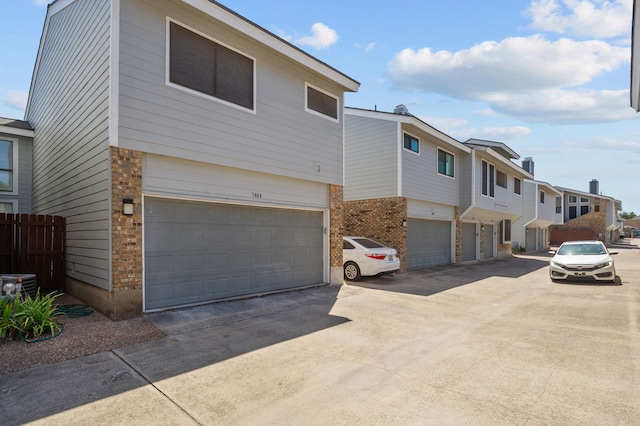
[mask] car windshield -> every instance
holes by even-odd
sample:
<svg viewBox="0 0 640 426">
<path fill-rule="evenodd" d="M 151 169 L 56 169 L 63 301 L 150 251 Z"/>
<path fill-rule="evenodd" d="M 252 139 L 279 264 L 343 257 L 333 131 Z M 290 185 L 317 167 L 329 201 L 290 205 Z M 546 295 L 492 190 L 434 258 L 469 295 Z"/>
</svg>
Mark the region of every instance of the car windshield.
<svg viewBox="0 0 640 426">
<path fill-rule="evenodd" d="M 357 238 L 352 240 L 366 248 L 383 248 L 386 247 L 372 240 L 365 238 Z"/>
<path fill-rule="evenodd" d="M 606 254 L 605 248 L 600 244 L 569 244 L 561 246 L 557 253 L 559 255 L 567 256 L 568 255 L 599 255 Z"/>
</svg>

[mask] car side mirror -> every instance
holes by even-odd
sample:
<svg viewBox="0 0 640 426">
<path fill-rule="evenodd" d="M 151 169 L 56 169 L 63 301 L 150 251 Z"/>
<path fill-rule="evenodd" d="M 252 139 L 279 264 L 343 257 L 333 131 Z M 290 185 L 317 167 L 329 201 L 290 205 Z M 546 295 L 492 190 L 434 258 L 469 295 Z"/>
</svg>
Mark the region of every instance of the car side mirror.
<svg viewBox="0 0 640 426">
<path fill-rule="evenodd" d="M 608 254 L 612 255 L 616 255 L 620 252 L 617 250 L 613 250 L 608 252 L 610 253 Z"/>
<path fill-rule="evenodd" d="M 555 255 L 556 253 L 556 251 L 555 250 L 551 250 L 547 252 L 550 254 Z"/>
</svg>

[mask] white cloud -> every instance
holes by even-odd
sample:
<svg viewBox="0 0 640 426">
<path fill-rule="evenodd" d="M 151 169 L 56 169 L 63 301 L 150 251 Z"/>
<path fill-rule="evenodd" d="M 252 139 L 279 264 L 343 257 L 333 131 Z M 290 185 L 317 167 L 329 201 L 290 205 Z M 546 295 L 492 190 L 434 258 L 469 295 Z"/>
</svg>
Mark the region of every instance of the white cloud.
<svg viewBox="0 0 640 426">
<path fill-rule="evenodd" d="M 635 111 L 629 107 L 629 90 L 592 90 L 570 91 L 559 89 L 550 89 L 526 94 L 501 93 L 485 97 L 493 110 L 531 121 L 559 123 L 581 123 L 610 122 L 637 118 Z"/>
<path fill-rule="evenodd" d="M 630 118 L 632 114 L 628 105 L 628 91 L 615 91 L 577 90 L 597 77 L 616 70 L 629 61 L 629 49 L 598 40 L 576 41 L 564 38 L 556 41 L 551 41 L 539 35 L 527 37 L 513 37 L 497 42 L 484 42 L 456 52 L 442 51 L 433 52 L 429 47 L 417 50 L 405 49 L 399 52 L 388 65 L 388 75 L 396 88 L 401 90 L 433 92 L 454 98 L 487 102 L 490 109 L 496 112 L 536 121 L 550 121 L 557 122 L 612 121 Z"/>
<path fill-rule="evenodd" d="M 32 0 L 32 3 L 36 6 L 40 7 L 42 6 L 46 6 L 49 4 L 49 0 Z"/>
<path fill-rule="evenodd" d="M 526 12 L 532 21 L 529 27 L 539 30 L 564 34 L 570 34 L 580 37 L 588 37 L 609 38 L 629 35 L 633 0 L 533 0 Z"/>
<path fill-rule="evenodd" d="M 10 91 L 4 100 L 5 105 L 20 110 L 24 111 L 26 107 L 27 102 L 28 98 L 28 93 L 23 91 Z"/>
<path fill-rule="evenodd" d="M 465 99 L 476 99 L 498 92 L 518 93 L 549 88 L 581 85 L 606 72 L 612 71 L 629 61 L 629 50 L 600 41 L 576 41 L 565 39 L 550 41 L 538 35 L 527 37 L 512 37 L 499 42 L 484 42 L 458 52 L 440 51 L 434 53 L 429 47 L 418 50 L 406 49 L 399 52 L 388 65 L 388 74 L 398 88 L 408 90 L 420 90 L 439 93 Z"/>
<path fill-rule="evenodd" d="M 314 23 L 311 29 L 313 35 L 297 38 L 296 42 L 301 45 L 311 46 L 312 47 L 319 50 L 325 49 L 336 43 L 339 40 L 336 31 L 321 23 Z"/>
</svg>

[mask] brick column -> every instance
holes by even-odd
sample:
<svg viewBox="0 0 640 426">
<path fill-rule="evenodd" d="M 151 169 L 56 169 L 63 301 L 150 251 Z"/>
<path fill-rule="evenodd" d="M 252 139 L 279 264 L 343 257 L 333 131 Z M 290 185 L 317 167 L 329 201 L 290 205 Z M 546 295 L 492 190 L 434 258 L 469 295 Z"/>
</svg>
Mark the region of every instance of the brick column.
<svg viewBox="0 0 640 426">
<path fill-rule="evenodd" d="M 143 250 L 142 239 L 142 152 L 111 146 L 110 150 L 111 158 L 112 195 L 111 201 L 112 205 L 112 259 L 113 319 L 123 319 L 142 315 L 142 272 L 143 268 L 142 259 Z M 125 198 L 133 199 L 134 215 L 123 215 L 123 202 Z"/>
<path fill-rule="evenodd" d="M 329 202 L 330 212 L 330 227 L 329 231 L 330 239 L 330 269 L 331 273 L 330 284 L 341 284 L 343 281 L 343 270 L 342 266 L 343 260 L 343 248 L 342 239 L 344 231 L 344 212 L 343 187 L 336 185 L 330 185 L 330 198 Z"/>
</svg>

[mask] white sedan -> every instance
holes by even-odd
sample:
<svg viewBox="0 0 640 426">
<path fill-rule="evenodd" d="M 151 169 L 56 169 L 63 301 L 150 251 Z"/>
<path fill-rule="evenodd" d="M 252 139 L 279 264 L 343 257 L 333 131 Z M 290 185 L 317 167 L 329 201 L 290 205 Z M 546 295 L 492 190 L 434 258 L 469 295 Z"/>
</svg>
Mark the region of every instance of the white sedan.
<svg viewBox="0 0 640 426">
<path fill-rule="evenodd" d="M 574 278 L 587 278 L 602 281 L 615 282 L 616 277 L 614 261 L 612 255 L 619 253 L 616 251 L 609 251 L 601 241 L 593 240 L 595 241 L 573 241 L 565 242 L 559 247 L 557 251 L 549 251 L 555 256 L 550 260 L 549 272 L 551 280 L 562 280 Z"/>
<path fill-rule="evenodd" d="M 343 254 L 344 276 L 347 280 L 354 281 L 359 280 L 361 276 L 375 276 L 383 274 L 397 272 L 400 267 L 400 261 L 396 250 L 385 246 L 368 238 L 362 237 L 345 236 L 343 239 Z"/>
</svg>

